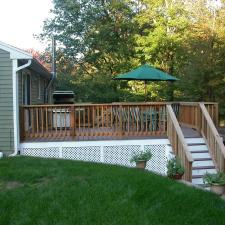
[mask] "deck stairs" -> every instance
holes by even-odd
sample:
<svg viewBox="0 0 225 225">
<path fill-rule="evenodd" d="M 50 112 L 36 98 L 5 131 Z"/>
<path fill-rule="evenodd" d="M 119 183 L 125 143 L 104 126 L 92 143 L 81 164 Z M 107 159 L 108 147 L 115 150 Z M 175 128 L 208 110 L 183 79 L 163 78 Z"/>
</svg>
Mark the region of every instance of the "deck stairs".
<svg viewBox="0 0 225 225">
<path fill-rule="evenodd" d="M 191 154 L 194 161 L 193 160 L 192 169 L 192 183 L 195 185 L 204 185 L 203 180 L 203 176 L 206 172 L 211 173 L 215 173 L 216 171 L 216 169 L 214 163 L 210 154 L 207 146 L 204 139 L 201 137 L 196 137 L 192 138 L 185 138 L 189 150 Z"/>
</svg>

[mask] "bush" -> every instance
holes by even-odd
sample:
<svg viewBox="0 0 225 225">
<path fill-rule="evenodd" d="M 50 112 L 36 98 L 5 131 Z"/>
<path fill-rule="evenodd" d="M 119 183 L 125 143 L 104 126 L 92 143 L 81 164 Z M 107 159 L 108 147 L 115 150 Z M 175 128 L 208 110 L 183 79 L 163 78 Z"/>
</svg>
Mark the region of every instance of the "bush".
<svg viewBox="0 0 225 225">
<path fill-rule="evenodd" d="M 167 162 L 167 176 L 170 177 L 177 175 L 177 174 L 182 175 L 184 174 L 185 170 L 181 163 L 181 161 L 176 157 L 175 157 L 171 159 Z"/>
<path fill-rule="evenodd" d="M 210 185 L 216 184 L 217 185 L 225 185 L 225 173 L 221 172 L 219 172 L 212 174 L 206 173 L 203 177 L 203 181 L 204 183 L 208 183 Z"/>
<path fill-rule="evenodd" d="M 140 153 L 133 155 L 130 161 L 132 164 L 132 162 L 143 161 L 149 161 L 152 157 L 152 153 L 149 151 L 141 151 Z"/>
</svg>

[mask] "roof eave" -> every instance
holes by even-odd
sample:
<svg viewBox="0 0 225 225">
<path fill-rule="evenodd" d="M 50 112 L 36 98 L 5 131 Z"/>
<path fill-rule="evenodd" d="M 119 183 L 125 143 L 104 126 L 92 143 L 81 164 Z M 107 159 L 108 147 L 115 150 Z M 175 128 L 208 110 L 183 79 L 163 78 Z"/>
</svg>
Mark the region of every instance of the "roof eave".
<svg viewBox="0 0 225 225">
<path fill-rule="evenodd" d="M 7 44 L 0 41 L 0 48 L 10 53 L 10 59 L 33 59 L 33 56 L 25 51 L 22 50 L 13 46 Z"/>
<path fill-rule="evenodd" d="M 10 53 L 10 59 L 21 60 L 27 60 L 32 59 L 32 63 L 29 68 L 30 68 L 42 75 L 49 79 L 51 78 L 51 73 L 36 59 L 29 53 L 25 51 L 15 47 L 7 44 L 0 41 L 0 49 L 4 50 L 5 51 Z"/>
<path fill-rule="evenodd" d="M 31 67 L 32 69 L 32 67 L 38 72 L 42 74 L 47 78 L 50 79 L 52 77 L 52 73 L 47 70 L 38 60 L 34 58 L 32 61 Z M 38 68 L 39 69 L 36 69 L 34 68 Z"/>
</svg>

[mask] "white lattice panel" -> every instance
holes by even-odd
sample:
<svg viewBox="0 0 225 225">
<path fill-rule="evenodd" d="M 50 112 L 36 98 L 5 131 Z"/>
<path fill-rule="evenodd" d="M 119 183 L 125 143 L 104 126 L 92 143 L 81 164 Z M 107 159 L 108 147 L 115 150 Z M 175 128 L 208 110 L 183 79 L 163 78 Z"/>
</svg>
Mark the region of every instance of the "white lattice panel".
<svg viewBox="0 0 225 225">
<path fill-rule="evenodd" d="M 139 145 L 123 145 L 119 146 L 104 146 L 103 150 L 104 154 L 104 161 L 105 163 L 114 164 L 124 165 L 127 166 L 131 166 L 130 161 L 130 160 L 132 156 L 132 152 L 136 152 L 140 150 L 141 146 Z"/>
<path fill-rule="evenodd" d="M 76 160 L 98 162 L 121 165 L 132 167 L 134 167 L 136 163 L 130 163 L 130 160 L 133 155 L 141 151 L 145 151 L 150 150 L 153 155 L 151 160 L 147 164 L 147 169 L 161 174 L 166 174 L 166 166 L 168 155 L 168 146 L 169 142 L 167 139 L 161 140 L 144 140 L 110 141 L 68 142 L 51 142 L 47 143 L 43 142 L 35 143 L 25 143 L 21 144 L 21 154 L 23 155 L 52 158 L 60 158 Z"/>
<path fill-rule="evenodd" d="M 53 158 L 59 158 L 60 156 L 60 151 L 58 147 L 51 147 L 49 148 L 23 148 L 21 152 L 21 155 L 33 156 L 36 157 Z"/>
<path fill-rule="evenodd" d="M 164 145 L 145 145 L 144 147 L 144 151 L 151 151 L 152 155 L 152 156 L 151 160 L 147 163 L 147 165 L 146 169 L 156 172 L 156 173 L 165 174 L 166 170 L 167 158 L 166 150 L 166 146 Z"/>
<path fill-rule="evenodd" d="M 62 148 L 62 158 L 69 159 L 77 160 L 88 161 L 100 162 L 101 157 L 101 153 L 100 148 L 99 146 L 88 146 L 84 147 L 66 147 Z"/>
</svg>

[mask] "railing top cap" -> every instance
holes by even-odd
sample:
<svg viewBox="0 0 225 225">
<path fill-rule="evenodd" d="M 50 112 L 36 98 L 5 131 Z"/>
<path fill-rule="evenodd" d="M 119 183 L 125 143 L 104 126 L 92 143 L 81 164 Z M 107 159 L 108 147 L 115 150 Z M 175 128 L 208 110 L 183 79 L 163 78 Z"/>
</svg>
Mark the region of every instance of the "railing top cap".
<svg viewBox="0 0 225 225">
<path fill-rule="evenodd" d="M 38 105 L 21 105 L 21 107 L 42 107 L 65 107 L 82 106 L 119 106 L 147 106 L 156 105 L 161 106 L 166 105 L 170 105 L 174 103 L 178 103 L 181 105 L 192 105 L 194 106 L 199 104 L 200 102 L 114 102 L 112 103 L 84 103 L 66 104 L 54 104 L 48 105 L 50 104 Z M 202 102 L 204 104 L 216 104 L 218 103 L 208 102 Z"/>
</svg>

